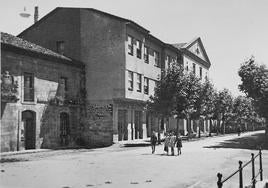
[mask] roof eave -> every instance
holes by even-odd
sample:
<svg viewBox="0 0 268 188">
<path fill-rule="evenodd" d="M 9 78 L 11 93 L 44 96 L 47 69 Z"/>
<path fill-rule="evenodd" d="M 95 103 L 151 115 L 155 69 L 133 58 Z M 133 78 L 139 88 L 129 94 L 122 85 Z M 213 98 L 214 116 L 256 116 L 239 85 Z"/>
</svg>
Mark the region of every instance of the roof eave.
<svg viewBox="0 0 268 188">
<path fill-rule="evenodd" d="M 85 64 L 79 61 L 73 59 L 67 60 L 69 59 L 65 59 L 58 57 L 56 57 L 52 55 L 45 54 L 38 52 L 32 51 L 15 46 L 9 44 L 3 43 L 1 43 L 1 50 L 7 50 L 18 53 L 18 54 L 23 55 L 27 55 L 29 56 L 38 58 L 46 60 L 54 61 L 66 64 L 77 67 L 82 68 L 86 67 L 85 66 Z"/>
</svg>

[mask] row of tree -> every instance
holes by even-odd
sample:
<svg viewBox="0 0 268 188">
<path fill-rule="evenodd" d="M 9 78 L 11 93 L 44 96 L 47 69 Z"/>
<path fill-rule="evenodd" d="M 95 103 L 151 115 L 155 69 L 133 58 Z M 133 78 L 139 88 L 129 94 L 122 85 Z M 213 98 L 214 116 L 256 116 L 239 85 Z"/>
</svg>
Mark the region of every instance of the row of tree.
<svg viewBox="0 0 268 188">
<path fill-rule="evenodd" d="M 228 130 L 237 128 L 237 125 L 260 123 L 263 119 L 260 117 L 265 117 L 256 106 L 256 101 L 251 97 L 246 97 L 242 96 L 234 97 L 228 89 L 217 91 L 212 82 L 208 79 L 202 80 L 194 75 L 192 72 L 185 71 L 182 66 L 174 65 L 164 73 L 155 90 L 155 95 L 150 97 L 148 104 L 149 111 L 156 113 L 162 119 L 170 117 L 174 117 L 178 119 L 187 119 L 187 132 L 191 134 L 190 124 L 190 120 L 199 120 L 204 119 L 213 120 L 217 120 L 219 131 L 225 133 L 227 127 Z M 238 74 L 246 74 L 243 65 Z M 244 91 L 246 87 L 241 84 L 241 90 Z M 261 97 L 260 94 L 258 99 Z M 260 101 L 258 103 L 259 106 Z"/>
</svg>

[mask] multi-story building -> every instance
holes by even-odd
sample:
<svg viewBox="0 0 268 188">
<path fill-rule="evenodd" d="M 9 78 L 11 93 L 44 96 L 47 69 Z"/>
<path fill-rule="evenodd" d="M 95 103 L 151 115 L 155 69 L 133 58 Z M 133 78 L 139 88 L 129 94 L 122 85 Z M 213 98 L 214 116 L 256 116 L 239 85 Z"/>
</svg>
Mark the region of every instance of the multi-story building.
<svg viewBox="0 0 268 188">
<path fill-rule="evenodd" d="M 85 63 L 86 87 L 88 104 L 107 105 L 111 105 L 113 109 L 112 120 L 111 125 L 112 129 L 113 141 L 130 140 L 134 139 L 145 138 L 150 135 L 152 129 L 157 129 L 158 122 L 157 118 L 145 111 L 145 105 L 150 95 L 154 95 L 154 89 L 161 76 L 161 72 L 172 63 L 182 63 L 187 64 L 196 63 L 195 70 L 199 66 L 204 68 L 199 70 L 202 75 L 206 75 L 205 70 L 205 66 L 208 70 L 210 64 L 200 39 L 198 39 L 182 46 L 166 44 L 149 33 L 149 31 L 131 20 L 123 18 L 90 8 L 56 8 L 51 12 L 33 25 L 22 32 L 19 36 L 32 42 L 63 54 L 67 56 Z M 101 124 L 90 127 L 91 133 L 87 136 L 92 140 L 89 142 L 102 142 L 107 139 L 110 140 L 109 134 L 105 134 L 105 130 L 109 127 L 102 128 Z M 193 46 L 198 46 L 200 51 L 200 55 L 193 52 Z M 165 125 L 160 127 L 165 130 Z"/>
<path fill-rule="evenodd" d="M 80 109 L 84 100 L 83 87 L 84 89 L 84 64 L 78 61 L 73 60 L 64 56 L 42 47 L 6 33 L 1 33 L 1 152 L 29 149 L 63 147 L 75 144 L 78 133 L 77 124 L 80 120 Z"/>
</svg>

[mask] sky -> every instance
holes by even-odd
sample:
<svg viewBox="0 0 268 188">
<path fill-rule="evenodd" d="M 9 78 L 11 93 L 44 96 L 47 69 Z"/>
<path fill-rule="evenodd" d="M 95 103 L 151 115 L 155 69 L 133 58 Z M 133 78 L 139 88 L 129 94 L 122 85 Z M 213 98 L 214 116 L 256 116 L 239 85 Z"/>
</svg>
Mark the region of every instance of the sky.
<svg viewBox="0 0 268 188">
<path fill-rule="evenodd" d="M 241 94 L 238 89 L 240 78 L 237 73 L 240 66 L 244 61 L 253 56 L 258 63 L 268 65 L 268 0 L 165 0 L 67 0 L 0 0 L 0 30 L 11 34 L 16 35 L 33 24 L 33 18 L 34 6 L 39 6 L 39 19 L 57 7 L 72 7 L 93 8 L 132 20 L 149 30 L 154 36 L 167 43 L 177 43 L 188 42 L 196 37 L 200 37 L 203 43 L 211 63 L 209 74 L 216 88 L 220 90 L 224 88 L 228 89 L 236 96 Z M 28 18 L 19 17 L 19 13 L 23 12 L 24 8 L 32 15 Z"/>
</svg>

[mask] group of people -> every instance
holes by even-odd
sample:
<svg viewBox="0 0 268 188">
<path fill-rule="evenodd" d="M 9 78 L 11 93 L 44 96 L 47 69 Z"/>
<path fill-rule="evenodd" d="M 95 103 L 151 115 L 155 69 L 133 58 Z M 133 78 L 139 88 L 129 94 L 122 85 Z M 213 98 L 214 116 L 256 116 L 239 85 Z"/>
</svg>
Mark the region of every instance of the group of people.
<svg viewBox="0 0 268 188">
<path fill-rule="evenodd" d="M 169 154 L 169 147 L 171 151 L 171 155 L 175 156 L 174 155 L 174 149 L 176 146 L 178 155 L 181 155 L 182 141 L 180 134 L 177 134 L 177 135 L 173 132 L 169 132 L 171 133 L 166 133 L 166 135 L 164 141 L 164 150 L 168 156 Z M 152 154 L 156 153 L 155 152 L 155 148 L 157 141 L 157 137 L 155 132 L 153 132 L 151 138 Z"/>
</svg>

